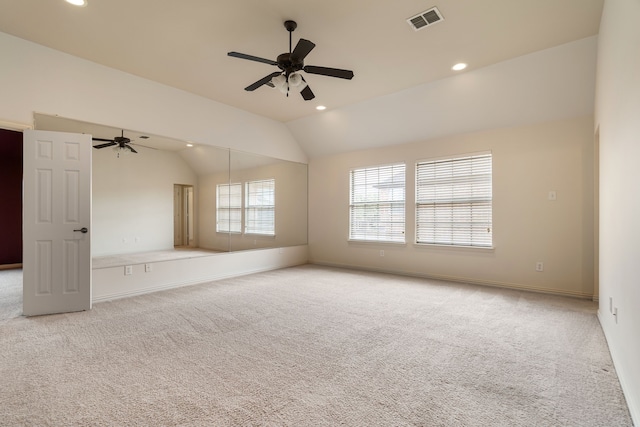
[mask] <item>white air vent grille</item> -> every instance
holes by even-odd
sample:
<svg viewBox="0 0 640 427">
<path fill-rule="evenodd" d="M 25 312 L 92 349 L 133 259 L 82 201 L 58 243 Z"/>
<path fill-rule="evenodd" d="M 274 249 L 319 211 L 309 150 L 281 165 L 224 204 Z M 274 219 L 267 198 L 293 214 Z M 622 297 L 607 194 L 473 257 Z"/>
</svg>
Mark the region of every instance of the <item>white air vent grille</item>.
<svg viewBox="0 0 640 427">
<path fill-rule="evenodd" d="M 435 6 L 433 8 L 407 19 L 407 21 L 412 28 L 417 31 L 431 25 L 435 24 L 444 20 L 444 18 L 440 12 Z"/>
</svg>

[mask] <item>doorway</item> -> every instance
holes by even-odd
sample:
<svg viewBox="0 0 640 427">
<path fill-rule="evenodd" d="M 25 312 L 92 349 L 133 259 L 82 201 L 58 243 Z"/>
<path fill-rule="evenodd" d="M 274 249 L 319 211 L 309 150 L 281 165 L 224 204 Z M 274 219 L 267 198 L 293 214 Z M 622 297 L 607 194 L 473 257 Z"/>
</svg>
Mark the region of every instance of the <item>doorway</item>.
<svg viewBox="0 0 640 427">
<path fill-rule="evenodd" d="M 2 189 L 3 207 L 0 211 L 0 219 L 3 225 L 3 235 L 0 241 L 0 321 L 20 316 L 22 312 L 23 294 L 22 271 L 22 196 L 23 162 L 23 135 L 21 130 L 23 126 L 0 122 L 0 185 Z"/>
<path fill-rule="evenodd" d="M 190 185 L 174 184 L 174 247 L 195 247 L 194 216 L 194 187 Z"/>
<path fill-rule="evenodd" d="M 20 268 L 22 264 L 22 186 L 23 164 L 23 151 L 22 132 L 11 130 L 0 129 L 0 184 L 3 203 L 3 207 L 0 211 L 0 222 L 3 226 L 3 233 L 0 246 L 0 268 Z"/>
</svg>

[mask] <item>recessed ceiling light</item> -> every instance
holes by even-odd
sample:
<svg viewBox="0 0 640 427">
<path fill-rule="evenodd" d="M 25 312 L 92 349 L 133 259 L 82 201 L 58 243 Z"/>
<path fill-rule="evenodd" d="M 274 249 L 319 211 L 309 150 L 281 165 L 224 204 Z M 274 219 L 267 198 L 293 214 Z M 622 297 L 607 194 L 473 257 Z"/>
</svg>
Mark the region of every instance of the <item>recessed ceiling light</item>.
<svg viewBox="0 0 640 427">
<path fill-rule="evenodd" d="M 187 143 L 186 146 L 189 147 L 193 147 L 193 144 L 189 143 Z"/>
<path fill-rule="evenodd" d="M 322 111 L 326 109 L 328 107 L 321 105 L 320 105 L 316 107 L 317 110 Z"/>
<path fill-rule="evenodd" d="M 87 4 L 87 0 L 67 0 L 65 1 L 73 5 L 78 6 L 86 6 Z"/>
<path fill-rule="evenodd" d="M 452 70 L 456 71 L 460 71 L 466 68 L 467 66 L 467 64 L 465 63 L 456 63 L 452 68 Z"/>
</svg>

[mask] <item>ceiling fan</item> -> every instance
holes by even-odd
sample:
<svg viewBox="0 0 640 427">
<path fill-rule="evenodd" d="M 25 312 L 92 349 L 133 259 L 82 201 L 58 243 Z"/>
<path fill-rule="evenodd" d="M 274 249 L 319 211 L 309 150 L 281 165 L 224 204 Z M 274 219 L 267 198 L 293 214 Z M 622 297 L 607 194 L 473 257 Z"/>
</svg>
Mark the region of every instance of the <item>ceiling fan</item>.
<svg viewBox="0 0 640 427">
<path fill-rule="evenodd" d="M 301 87 L 300 93 L 304 100 L 310 100 L 316 97 L 307 84 L 303 76 L 298 72 L 303 71 L 310 74 L 315 74 L 351 80 L 354 75 L 353 71 L 348 70 L 324 67 L 308 65 L 304 65 L 304 60 L 315 46 L 314 42 L 304 39 L 300 39 L 292 51 L 292 33 L 297 27 L 297 22 L 290 20 L 286 20 L 284 25 L 289 34 L 289 52 L 281 54 L 277 57 L 276 61 L 236 52 L 229 52 L 228 56 L 264 63 L 279 67 L 280 71 L 272 73 L 250 85 L 245 88 L 246 91 L 253 91 L 264 85 L 272 87 L 277 87 L 284 93 L 288 94 L 290 87 Z"/>
<path fill-rule="evenodd" d="M 123 150 L 127 149 L 134 153 L 138 153 L 131 145 L 131 140 L 124 136 L 124 131 L 122 130 L 121 136 L 117 136 L 112 139 L 97 138 L 95 137 L 91 138 L 95 141 L 103 141 L 106 143 L 102 144 L 94 145 L 93 148 L 99 149 L 117 145 L 119 149 Z"/>
</svg>

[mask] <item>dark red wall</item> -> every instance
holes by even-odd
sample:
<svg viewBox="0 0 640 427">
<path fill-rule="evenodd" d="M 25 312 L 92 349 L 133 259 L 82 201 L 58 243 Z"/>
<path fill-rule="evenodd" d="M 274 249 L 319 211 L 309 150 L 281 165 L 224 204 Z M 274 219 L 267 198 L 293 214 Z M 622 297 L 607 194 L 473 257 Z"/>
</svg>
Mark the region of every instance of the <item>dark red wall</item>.
<svg viewBox="0 0 640 427">
<path fill-rule="evenodd" d="M 22 263 L 22 188 L 23 156 L 22 133 L 14 131 L 0 129 L 0 265 Z"/>
</svg>

